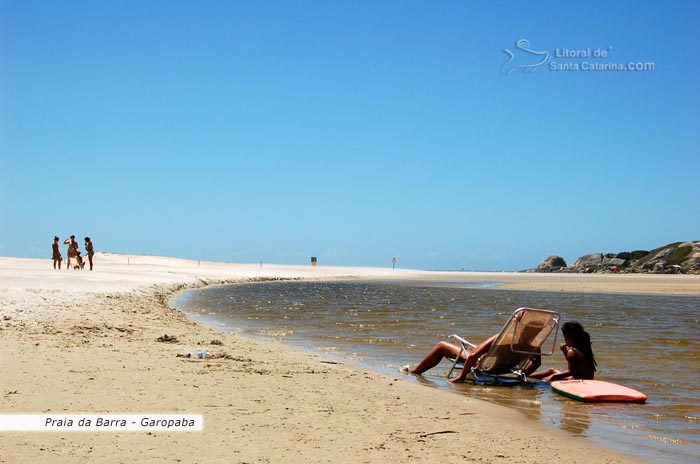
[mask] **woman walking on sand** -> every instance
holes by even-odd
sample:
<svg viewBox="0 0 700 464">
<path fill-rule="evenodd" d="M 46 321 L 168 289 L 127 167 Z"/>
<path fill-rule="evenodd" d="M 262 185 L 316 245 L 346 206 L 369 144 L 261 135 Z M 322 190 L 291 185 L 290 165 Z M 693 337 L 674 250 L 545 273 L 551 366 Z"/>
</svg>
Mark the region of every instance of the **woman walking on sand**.
<svg viewBox="0 0 700 464">
<path fill-rule="evenodd" d="M 53 263 L 53 268 L 56 269 L 58 263 L 58 269 L 60 270 L 61 268 L 62 256 L 59 249 L 59 237 L 55 235 L 54 240 L 52 246 L 52 251 L 53 257 L 52 255 Z"/>
</svg>

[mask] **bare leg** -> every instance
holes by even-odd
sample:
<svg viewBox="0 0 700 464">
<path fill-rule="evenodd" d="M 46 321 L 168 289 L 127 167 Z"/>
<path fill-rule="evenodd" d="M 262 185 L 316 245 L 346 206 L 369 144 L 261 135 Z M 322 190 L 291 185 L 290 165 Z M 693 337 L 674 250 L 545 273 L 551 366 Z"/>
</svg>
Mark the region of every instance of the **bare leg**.
<svg viewBox="0 0 700 464">
<path fill-rule="evenodd" d="M 538 379 L 542 379 L 552 375 L 560 372 L 559 370 L 552 368 L 536 372 L 529 374 L 529 378 L 530 377 Z"/>
<path fill-rule="evenodd" d="M 497 333 L 479 344 L 475 348 L 468 347 L 466 354 L 460 350 L 459 346 L 448 342 L 442 341 L 435 346 L 421 361 L 421 362 L 408 372 L 419 375 L 440 363 L 443 357 L 452 358 L 460 356 L 464 364 L 461 374 L 455 380 L 463 380 L 466 375 L 476 363 L 481 356 L 489 350 L 498 335 Z"/>
<path fill-rule="evenodd" d="M 468 348 L 468 353 L 461 371 L 459 375 L 449 380 L 451 384 L 464 381 L 467 375 L 478 361 L 480 357 L 490 349 L 498 334 L 493 335 L 473 348 Z"/>
<path fill-rule="evenodd" d="M 410 370 L 410 373 L 419 375 L 440 363 L 443 357 L 457 357 L 460 352 L 460 347 L 456 345 L 443 341 L 440 341 L 420 362 L 420 363 Z M 465 362 L 468 358 L 462 352 L 462 358 Z"/>
<path fill-rule="evenodd" d="M 499 334 L 495 334 L 482 342 L 478 345 L 471 351 L 470 350 L 471 355 L 477 359 L 487 352 L 490 348 L 495 340 Z"/>
</svg>

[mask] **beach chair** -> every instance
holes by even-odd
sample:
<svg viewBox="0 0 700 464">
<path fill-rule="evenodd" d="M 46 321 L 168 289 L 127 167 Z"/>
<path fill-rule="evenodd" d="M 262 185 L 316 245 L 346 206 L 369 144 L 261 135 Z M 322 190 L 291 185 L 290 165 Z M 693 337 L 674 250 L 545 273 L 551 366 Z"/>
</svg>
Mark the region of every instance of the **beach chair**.
<svg viewBox="0 0 700 464">
<path fill-rule="evenodd" d="M 69 257 L 68 260 L 68 266 L 73 268 L 74 269 L 80 269 L 80 262 L 77 257 Z"/>
<path fill-rule="evenodd" d="M 500 385 L 508 386 L 529 383 L 522 370 L 533 357 L 540 356 L 548 356 L 554 353 L 560 316 L 558 312 L 531 308 L 520 308 L 515 310 L 498 335 L 488 351 L 479 358 L 467 378 L 477 384 Z M 449 337 L 454 339 L 460 344 L 461 348 L 459 355 L 454 361 L 448 374 L 449 378 L 455 369 L 459 367 L 462 354 L 467 352 L 468 347 L 474 349 L 475 345 L 458 335 L 454 334 Z M 551 348 L 548 352 L 542 349 L 545 343 L 552 332 L 555 334 L 551 343 Z"/>
</svg>

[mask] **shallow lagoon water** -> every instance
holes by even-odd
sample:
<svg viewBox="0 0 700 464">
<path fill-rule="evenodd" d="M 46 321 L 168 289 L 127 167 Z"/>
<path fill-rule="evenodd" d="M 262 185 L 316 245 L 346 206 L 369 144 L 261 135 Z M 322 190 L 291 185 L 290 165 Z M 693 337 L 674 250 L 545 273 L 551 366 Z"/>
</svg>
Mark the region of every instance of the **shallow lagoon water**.
<svg viewBox="0 0 700 464">
<path fill-rule="evenodd" d="M 430 386 L 516 408 L 531 418 L 556 426 L 575 436 L 583 436 L 605 445 L 653 462 L 696 462 L 700 452 L 700 399 L 695 384 L 700 366 L 700 297 L 549 292 L 527 292 L 491 289 L 491 283 L 417 282 L 314 282 L 295 281 L 224 285 L 189 291 L 173 302 L 173 306 L 220 330 L 258 337 L 271 338 L 325 354 L 351 360 L 365 367 L 398 376 L 397 366 L 417 362 L 437 342 L 455 332 L 477 342 L 498 331 L 516 307 L 526 306 L 559 311 L 563 319 L 580 321 L 591 335 L 599 368 L 596 378 L 630 386 L 649 395 L 648 404 L 584 404 L 556 395 L 546 383 L 529 389 L 447 384 L 445 377 L 448 365 L 444 364 L 422 377 L 406 377 Z M 565 368 L 565 361 L 556 349 L 553 356 L 543 358 L 543 367 Z"/>
</svg>

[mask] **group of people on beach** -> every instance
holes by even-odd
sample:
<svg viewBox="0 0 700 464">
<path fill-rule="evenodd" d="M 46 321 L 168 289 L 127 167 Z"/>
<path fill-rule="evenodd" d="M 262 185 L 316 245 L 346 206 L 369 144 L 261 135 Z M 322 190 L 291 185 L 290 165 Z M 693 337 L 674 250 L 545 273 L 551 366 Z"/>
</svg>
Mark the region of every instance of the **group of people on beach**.
<svg viewBox="0 0 700 464">
<path fill-rule="evenodd" d="M 71 235 L 68 239 L 64 240 L 63 244 L 68 246 L 67 251 L 68 262 L 66 266 L 66 269 L 74 268 L 72 269 L 82 269 L 85 267 L 85 263 L 75 239 L 75 235 Z M 55 235 L 52 247 L 53 268 L 60 270 L 63 259 L 59 247 L 60 238 Z M 89 269 L 93 271 L 93 265 L 94 247 L 90 237 L 84 237 L 85 249 L 89 264 Z"/>
<path fill-rule="evenodd" d="M 561 330 L 565 341 L 559 345 L 567 363 L 567 367 L 564 371 L 553 368 L 537 371 L 541 364 L 540 356 L 534 356 L 523 370 L 528 377 L 548 381 L 578 379 L 593 379 L 597 364 L 592 349 L 590 336 L 579 322 L 571 321 L 563 324 Z M 499 334 L 495 334 L 474 347 L 468 349 L 466 353 L 458 346 L 449 342 L 441 341 L 415 366 L 405 366 L 403 370 L 414 375 L 419 375 L 439 364 L 443 358 L 461 358 L 463 367 L 459 375 L 449 380 L 452 383 L 464 381 L 481 356 L 488 352 Z"/>
</svg>

